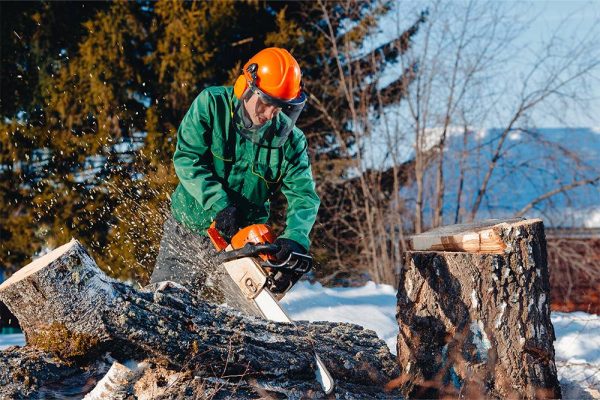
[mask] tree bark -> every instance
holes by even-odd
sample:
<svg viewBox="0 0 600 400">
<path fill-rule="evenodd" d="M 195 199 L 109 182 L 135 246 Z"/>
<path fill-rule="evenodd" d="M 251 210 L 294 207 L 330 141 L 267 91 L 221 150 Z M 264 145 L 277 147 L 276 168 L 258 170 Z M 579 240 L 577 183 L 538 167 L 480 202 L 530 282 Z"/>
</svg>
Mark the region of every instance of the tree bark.
<svg viewBox="0 0 600 400">
<path fill-rule="evenodd" d="M 440 243 L 455 247 L 468 243 L 474 234 L 494 240 L 502 239 L 504 251 L 488 253 L 468 253 L 455 248 L 453 252 L 428 250 L 407 252 L 405 266 L 399 283 L 397 317 L 400 328 L 397 347 L 398 358 L 406 378 L 413 386 L 414 397 L 431 397 L 446 393 L 471 397 L 526 398 L 557 398 L 561 396 L 554 359 L 553 342 L 555 338 L 549 310 L 549 277 L 546 258 L 546 244 L 542 220 L 512 220 L 508 223 L 499 223 L 445 227 L 437 240 L 431 240 L 435 233 L 425 233 L 433 248 Z M 417 235 L 413 243 L 424 243 Z"/>
<path fill-rule="evenodd" d="M 130 359 L 160 364 L 179 377 L 172 390 L 179 387 L 187 393 L 194 378 L 206 386 L 215 379 L 223 381 L 218 385 L 224 397 L 233 390 L 248 388 L 248 396 L 236 392 L 236 398 L 256 398 L 258 393 L 310 393 L 323 394 L 315 378 L 314 351 L 318 353 L 336 381 L 336 393 L 343 398 L 388 398 L 398 394 L 384 393 L 383 386 L 399 374 L 398 367 L 383 341 L 373 332 L 352 324 L 299 322 L 295 324 L 275 323 L 243 315 L 232 309 L 205 303 L 180 286 L 171 282 L 159 283 L 140 291 L 107 277 L 77 241 L 74 240 L 20 270 L 0 286 L 0 298 L 16 316 L 26 336 L 27 345 L 57 356 L 65 365 L 86 366 L 95 362 L 107 353 L 121 364 Z M 30 377 L 43 381 L 44 377 L 30 371 Z"/>
<path fill-rule="evenodd" d="M 29 346 L 21 348 L 14 346 L 0 352 L 0 398 L 7 399 L 63 398 L 62 396 L 81 396 L 93 388 L 95 383 L 106 370 L 101 361 L 84 367 L 74 366 L 57 359 L 53 354 Z"/>
</svg>

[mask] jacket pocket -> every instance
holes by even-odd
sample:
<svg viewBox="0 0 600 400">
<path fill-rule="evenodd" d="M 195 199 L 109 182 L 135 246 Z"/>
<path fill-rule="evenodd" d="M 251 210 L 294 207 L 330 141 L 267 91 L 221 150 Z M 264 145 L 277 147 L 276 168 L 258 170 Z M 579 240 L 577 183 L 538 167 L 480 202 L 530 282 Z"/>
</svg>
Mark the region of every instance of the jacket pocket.
<svg viewBox="0 0 600 400">
<path fill-rule="evenodd" d="M 254 162 L 250 166 L 250 172 L 257 177 L 262 181 L 268 186 L 270 186 L 278 184 L 282 178 L 282 168 L 278 165 L 269 164 Z"/>
<path fill-rule="evenodd" d="M 281 149 L 272 149 L 260 148 L 254 152 L 254 156 L 250 163 L 250 169 L 251 173 L 260 179 L 268 187 L 278 184 L 282 178 L 283 172 L 282 166 L 283 160 L 283 155 Z"/>
</svg>

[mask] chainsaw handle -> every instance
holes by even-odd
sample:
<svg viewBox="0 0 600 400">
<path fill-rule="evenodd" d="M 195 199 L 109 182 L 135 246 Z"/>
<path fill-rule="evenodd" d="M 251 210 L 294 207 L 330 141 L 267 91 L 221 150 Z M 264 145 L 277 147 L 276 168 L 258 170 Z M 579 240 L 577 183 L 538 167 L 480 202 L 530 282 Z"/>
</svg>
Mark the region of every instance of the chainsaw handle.
<svg viewBox="0 0 600 400">
<path fill-rule="evenodd" d="M 313 260 L 311 256 L 304 254 L 293 252 L 291 252 L 287 259 L 279 263 L 275 263 L 270 260 L 265 261 L 261 263 L 262 266 L 270 268 L 274 270 L 281 270 L 299 273 L 304 274 L 311 270 L 313 265 Z"/>
<path fill-rule="evenodd" d="M 221 263 L 241 258 L 257 256 L 264 253 L 271 253 L 275 252 L 279 250 L 279 246 L 269 243 L 259 244 L 255 244 L 247 243 L 244 247 L 234 250 L 224 252 L 220 252 L 217 256 L 217 261 Z"/>
</svg>

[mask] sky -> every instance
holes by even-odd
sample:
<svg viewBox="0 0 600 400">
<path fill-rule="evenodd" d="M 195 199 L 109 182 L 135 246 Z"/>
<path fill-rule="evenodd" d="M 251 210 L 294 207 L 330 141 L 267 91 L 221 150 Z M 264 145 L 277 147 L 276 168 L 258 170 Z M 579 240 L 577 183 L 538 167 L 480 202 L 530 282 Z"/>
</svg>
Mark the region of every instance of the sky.
<svg viewBox="0 0 600 400">
<path fill-rule="evenodd" d="M 565 34 L 560 36 L 566 39 L 572 38 L 581 38 L 592 32 L 600 33 L 597 26 L 600 19 L 600 1 L 581 0 L 555 1 L 536 1 L 529 3 L 525 3 L 526 17 L 532 19 L 530 27 L 520 39 L 524 45 L 529 43 L 532 49 L 536 49 L 544 39 L 560 28 L 567 17 L 568 21 L 564 27 Z M 571 127 L 600 126 L 600 87 L 600 75 L 596 74 L 596 83 L 592 85 L 593 93 L 593 99 L 590 103 L 595 118 L 591 119 L 574 110 L 569 110 L 566 119 Z M 546 126 L 557 126 L 556 122 L 548 116 Z M 597 41 L 600 44 L 600 36 L 596 35 Z M 517 2 L 506 2 L 517 4 Z"/>
<path fill-rule="evenodd" d="M 534 54 L 541 52 L 543 48 L 542 43 L 546 42 L 555 34 L 557 39 L 572 48 L 571 44 L 586 37 L 600 39 L 600 0 L 573 0 L 571 1 L 513 1 L 489 2 L 489 4 L 499 4 L 515 17 L 522 21 L 523 31 L 519 33 L 513 44 L 513 57 L 503 65 L 502 75 L 497 75 L 498 85 L 509 84 L 523 77 L 531 67 L 534 59 Z M 596 127 L 600 126 L 600 102 L 600 68 L 597 69 L 595 77 L 584 84 L 591 92 L 589 102 L 583 111 L 556 104 L 549 104 L 533 114 L 539 127 Z M 380 31 L 372 37 L 371 45 L 378 45 L 395 37 L 414 22 L 419 12 L 431 5 L 432 1 L 402 1 L 394 3 L 396 7 L 382 20 Z M 595 40 L 597 44 L 595 56 L 590 53 L 589 61 L 600 61 L 600 40 Z M 441 1 L 442 6 L 467 4 L 467 1 Z M 474 0 L 477 5 L 486 4 L 483 0 Z M 556 119 L 556 115 L 564 112 L 564 118 Z M 491 123 L 488 128 L 495 127 Z M 505 25 L 512 28 L 509 24 Z"/>
</svg>

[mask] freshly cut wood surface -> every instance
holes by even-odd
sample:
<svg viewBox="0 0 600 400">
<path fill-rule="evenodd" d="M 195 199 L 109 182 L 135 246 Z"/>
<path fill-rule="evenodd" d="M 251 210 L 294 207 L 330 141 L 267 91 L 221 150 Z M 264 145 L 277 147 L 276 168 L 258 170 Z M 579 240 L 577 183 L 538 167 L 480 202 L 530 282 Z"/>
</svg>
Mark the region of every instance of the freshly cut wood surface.
<svg viewBox="0 0 600 400">
<path fill-rule="evenodd" d="M 410 249 L 413 251 L 450 251 L 489 254 L 503 254 L 507 249 L 510 244 L 503 238 L 503 233 L 508 227 L 512 227 L 516 228 L 523 225 L 541 221 L 538 219 L 527 220 L 521 218 L 517 219 L 492 219 L 466 224 L 459 224 L 446 226 L 430 230 L 421 234 L 410 237 Z"/>
<path fill-rule="evenodd" d="M 0 286 L 0 290 L 16 282 L 25 278 L 29 275 L 34 273 L 50 264 L 54 261 L 62 256 L 66 252 L 78 243 L 74 238 L 71 241 L 42 256 L 42 257 L 36 259 L 16 272 L 8 279 L 3 282 Z"/>
</svg>

